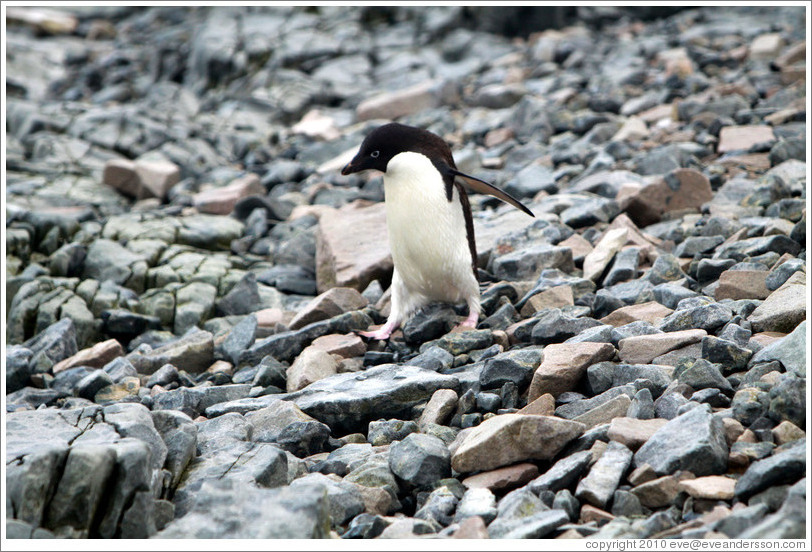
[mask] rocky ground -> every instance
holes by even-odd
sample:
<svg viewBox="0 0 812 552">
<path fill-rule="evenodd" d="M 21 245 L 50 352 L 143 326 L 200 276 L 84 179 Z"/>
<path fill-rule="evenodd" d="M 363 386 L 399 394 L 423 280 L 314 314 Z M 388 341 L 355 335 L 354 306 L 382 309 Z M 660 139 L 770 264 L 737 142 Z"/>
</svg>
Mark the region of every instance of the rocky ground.
<svg viewBox="0 0 812 552">
<path fill-rule="evenodd" d="M 570 26 L 511 37 L 478 26 L 490 12 L 455 8 L 81 8 L 58 12 L 8 7 L 6 135 L 6 476 L 8 537 L 661 538 L 803 538 L 806 520 L 806 24 L 804 7 L 736 8 L 693 8 L 646 22 L 612 9 L 585 11 Z M 435 305 L 416 315 L 390 342 L 367 342 L 354 334 L 386 319 L 390 274 L 381 175 L 340 176 L 339 170 L 372 127 L 393 119 L 432 130 L 451 142 L 459 168 L 505 188 L 533 209 L 535 220 L 489 197 L 473 196 L 484 313 L 476 331 L 449 332 L 465 315 L 464 306 Z"/>
</svg>

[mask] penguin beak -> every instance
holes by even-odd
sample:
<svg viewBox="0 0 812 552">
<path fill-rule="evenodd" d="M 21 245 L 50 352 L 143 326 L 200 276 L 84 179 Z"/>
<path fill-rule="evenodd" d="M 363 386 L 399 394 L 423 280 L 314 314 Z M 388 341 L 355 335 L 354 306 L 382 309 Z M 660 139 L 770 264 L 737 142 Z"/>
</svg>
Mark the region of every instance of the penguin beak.
<svg viewBox="0 0 812 552">
<path fill-rule="evenodd" d="M 341 173 L 343 175 L 348 175 L 357 172 L 356 168 L 354 167 L 352 162 L 350 162 L 342 168 Z"/>
</svg>

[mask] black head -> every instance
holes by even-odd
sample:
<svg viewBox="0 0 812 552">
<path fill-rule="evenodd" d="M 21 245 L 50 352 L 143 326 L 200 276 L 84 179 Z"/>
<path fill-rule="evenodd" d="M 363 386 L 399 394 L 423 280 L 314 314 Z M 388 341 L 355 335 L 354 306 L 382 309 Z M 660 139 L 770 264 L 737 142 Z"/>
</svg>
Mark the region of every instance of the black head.
<svg viewBox="0 0 812 552">
<path fill-rule="evenodd" d="M 341 174 L 346 175 L 369 169 L 373 169 L 385 172 L 389 161 L 396 155 L 403 152 L 410 151 L 424 154 L 431 159 L 441 161 L 452 167 L 455 167 L 450 148 L 442 138 L 426 130 L 397 123 L 390 123 L 374 129 L 364 140 L 358 152 L 351 162 L 342 169 Z"/>
</svg>

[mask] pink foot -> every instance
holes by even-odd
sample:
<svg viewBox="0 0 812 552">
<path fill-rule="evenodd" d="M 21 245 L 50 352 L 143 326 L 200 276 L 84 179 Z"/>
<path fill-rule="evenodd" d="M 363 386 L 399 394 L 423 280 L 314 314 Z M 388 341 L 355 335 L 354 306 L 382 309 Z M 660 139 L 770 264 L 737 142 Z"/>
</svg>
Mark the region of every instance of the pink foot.
<svg viewBox="0 0 812 552">
<path fill-rule="evenodd" d="M 362 331 L 356 332 L 361 336 L 376 340 L 384 340 L 388 339 L 397 326 L 396 324 L 390 324 L 388 321 L 386 324 L 377 330 L 373 331 Z"/>
<path fill-rule="evenodd" d="M 478 321 L 478 313 L 475 311 L 471 311 L 466 319 L 462 322 L 461 326 L 475 329 L 477 325 Z"/>
</svg>

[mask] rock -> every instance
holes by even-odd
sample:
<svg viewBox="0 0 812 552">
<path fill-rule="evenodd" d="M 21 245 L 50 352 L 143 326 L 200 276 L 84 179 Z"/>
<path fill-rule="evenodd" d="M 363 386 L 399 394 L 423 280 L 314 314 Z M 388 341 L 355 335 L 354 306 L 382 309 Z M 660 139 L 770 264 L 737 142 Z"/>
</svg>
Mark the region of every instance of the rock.
<svg viewBox="0 0 812 552">
<path fill-rule="evenodd" d="M 632 452 L 622 444 L 615 441 L 610 441 L 609 445 L 599 459 L 592 467 L 587 475 L 578 484 L 575 495 L 579 499 L 600 508 L 605 507 L 632 461 Z"/>
<path fill-rule="evenodd" d="M 728 393 L 732 393 L 733 389 L 730 383 L 721 374 L 722 365 L 718 364 L 714 364 L 704 359 L 683 359 L 677 363 L 674 369 L 673 376 L 675 380 L 685 384 L 696 390 L 710 388 L 715 388 Z"/>
<path fill-rule="evenodd" d="M 32 354 L 29 364 L 29 368 L 32 373 L 41 373 L 49 371 L 57 363 L 76 354 L 77 350 L 75 327 L 71 319 L 65 318 L 49 326 L 43 331 L 22 344 L 24 348 L 30 350 Z"/>
<path fill-rule="evenodd" d="M 635 364 L 618 364 L 611 362 L 600 362 L 590 366 L 587 370 L 587 380 L 589 387 L 594 394 L 600 394 L 612 388 L 632 383 L 639 379 L 649 380 L 646 387 L 650 388 L 650 393 L 659 396 L 672 380 L 668 370 L 664 367 L 655 365 Z"/>
<path fill-rule="evenodd" d="M 763 150 L 770 147 L 776 138 L 771 127 L 767 125 L 744 125 L 740 126 L 726 126 L 721 129 L 717 149 L 717 153 L 726 153 L 734 151 L 752 151 L 756 149 Z"/>
<path fill-rule="evenodd" d="M 743 538 L 802 538 L 805 526 L 806 482 L 805 477 L 791 487 L 786 499 L 780 509 L 775 513 L 766 517 L 754 526 L 747 528 L 739 535 Z"/>
<path fill-rule="evenodd" d="M 117 340 L 111 339 L 97 344 L 89 348 L 80 351 L 74 355 L 59 362 L 53 366 L 53 373 L 56 374 L 64 370 L 80 366 L 84 366 L 96 368 L 100 368 L 112 361 L 114 359 L 123 355 L 124 353 L 122 346 Z"/>
<path fill-rule="evenodd" d="M 360 291 L 366 288 L 374 280 L 385 279 L 390 275 L 393 266 L 388 246 L 388 234 L 383 203 L 368 207 L 358 207 L 346 206 L 338 210 L 327 210 L 320 216 L 317 237 L 316 262 L 316 274 L 318 290 L 322 292 L 334 287 L 350 287 Z"/>
<path fill-rule="evenodd" d="M 566 391 L 572 390 L 590 365 L 611 358 L 616 350 L 610 344 L 602 343 L 581 343 L 579 344 L 556 344 L 547 346 L 544 351 L 544 358 L 534 374 L 529 390 L 528 401 L 532 401 L 544 394 L 549 393 L 556 397 Z"/>
<path fill-rule="evenodd" d="M 570 316 L 559 309 L 550 309 L 541 313 L 535 317 L 536 323 L 531 332 L 531 338 L 534 343 L 539 344 L 543 344 L 556 343 L 573 337 L 588 329 L 593 328 L 601 323 L 591 318 Z"/>
<path fill-rule="evenodd" d="M 686 209 L 697 210 L 705 203 L 713 199 L 713 194 L 708 178 L 696 170 L 687 168 L 678 168 L 666 174 L 660 181 L 637 188 L 631 188 L 628 193 L 620 192 L 617 199 L 621 206 L 636 225 L 642 227 L 659 221 L 664 213 Z"/>
<path fill-rule="evenodd" d="M 750 360 L 750 365 L 753 366 L 757 364 L 776 360 L 780 361 L 787 371 L 802 377 L 806 376 L 806 357 L 805 353 L 806 333 L 806 321 L 803 321 L 787 336 L 772 343 L 759 350 Z"/>
<path fill-rule="evenodd" d="M 666 333 L 634 336 L 619 340 L 618 355 L 622 361 L 631 364 L 647 364 L 657 357 L 672 350 L 700 341 L 708 333 L 702 329 L 690 329 L 678 331 L 671 331 Z"/>
<path fill-rule="evenodd" d="M 293 481 L 288 488 L 292 490 L 300 490 L 305 493 L 310 492 L 314 489 L 322 489 L 326 492 L 331 523 L 335 527 L 342 526 L 364 510 L 364 504 L 361 493 L 355 485 L 342 481 L 337 481 L 320 473 L 311 473 Z"/>
<path fill-rule="evenodd" d="M 637 497 L 641 505 L 647 508 L 661 508 L 672 504 L 675 500 L 679 491 L 678 483 L 679 479 L 673 475 L 667 475 L 639 485 L 633 488 L 631 492 Z"/>
<path fill-rule="evenodd" d="M 504 414 L 485 421 L 473 430 L 466 438 L 452 456 L 452 467 L 457 471 L 462 473 L 478 470 L 486 470 L 508 465 L 517 461 L 532 459 L 550 459 L 569 442 L 580 435 L 584 428 L 582 424 L 550 417 Z"/>
<path fill-rule="evenodd" d="M 363 431 L 371 420 L 382 418 L 397 418 L 410 415 L 412 406 L 429 399 L 437 389 L 456 389 L 459 383 L 457 379 L 451 376 L 442 375 L 421 368 L 409 366 L 380 365 L 368 369 L 364 372 L 339 374 L 322 379 L 297 392 L 284 395 L 279 398 L 291 401 L 316 419 L 328 425 L 335 431 Z M 363 387 L 357 383 L 363 381 Z"/>
<path fill-rule="evenodd" d="M 395 441 L 401 441 L 409 435 L 418 431 L 419 427 L 415 422 L 394 419 L 392 420 L 382 420 L 370 422 L 367 439 L 372 445 L 377 446 L 388 445 Z M 438 390 L 439 392 L 448 390 Z"/>
<path fill-rule="evenodd" d="M 615 418 L 625 416 L 632 400 L 625 394 L 622 394 L 612 398 L 601 404 L 573 418 L 573 420 L 582 423 L 589 429 L 609 422 Z"/>
<path fill-rule="evenodd" d="M 676 311 L 664 319 L 659 325 L 659 329 L 672 333 L 685 330 L 691 328 L 711 332 L 723 326 L 731 320 L 733 315 L 732 311 L 726 305 L 711 302 L 694 306 L 682 308 L 678 307 Z"/>
<path fill-rule="evenodd" d="M 654 434 L 666 424 L 668 420 L 660 419 L 652 419 L 644 420 L 627 417 L 617 417 L 612 419 L 609 427 L 608 434 L 611 441 L 616 441 L 624 445 L 633 451 L 637 450 Z"/>
<path fill-rule="evenodd" d="M 211 333 L 201 330 L 196 330 L 188 333 L 180 339 L 146 353 L 134 352 L 127 357 L 141 374 L 151 374 L 166 364 L 171 364 L 182 370 L 192 373 L 199 373 L 204 371 L 212 364 L 214 357 L 213 337 Z"/>
<path fill-rule="evenodd" d="M 435 108 L 440 102 L 440 91 L 434 82 L 428 81 L 394 92 L 385 92 L 362 101 L 357 108 L 357 115 L 360 120 L 379 119 L 386 119 L 391 120 L 427 109 Z"/>
<path fill-rule="evenodd" d="M 389 455 L 389 466 L 394 474 L 410 484 L 419 487 L 426 487 L 443 478 L 450 476 L 450 454 L 444 443 L 440 439 L 427 435 L 414 433 L 407 436 L 403 440 L 392 444 Z"/>
<path fill-rule="evenodd" d="M 659 474 L 671 474 L 679 470 L 689 471 L 698 476 L 722 474 L 727 466 L 728 450 L 721 421 L 712 415 L 706 407 L 697 407 L 671 420 L 651 436 L 635 454 L 633 464 L 637 468 L 647 463 Z M 684 439 L 684 435 L 693 435 L 691 440 Z"/>
<path fill-rule="evenodd" d="M 334 357 L 330 354 L 319 349 L 313 348 L 312 346 L 305 349 L 296 359 L 292 365 L 286 371 L 287 389 L 289 393 L 302 389 L 315 382 L 332 375 L 336 374 L 338 365 Z"/>
<path fill-rule="evenodd" d="M 639 321 L 643 321 L 652 324 L 657 324 L 664 318 L 674 312 L 670 309 L 655 301 L 648 302 L 622 307 L 600 319 L 601 322 L 617 327 Z"/>
<path fill-rule="evenodd" d="M 312 301 L 293 318 L 289 325 L 290 329 L 295 330 L 317 321 L 328 319 L 346 312 L 360 309 L 367 305 L 367 301 L 356 289 L 346 288 L 333 288 L 321 294 Z"/>
<path fill-rule="evenodd" d="M 511 382 L 520 387 L 527 385 L 541 362 L 542 352 L 535 350 L 522 350 L 518 351 L 510 351 L 499 354 L 486 360 L 479 378 L 479 382 L 484 389 L 501 388 L 506 382 Z"/>
<path fill-rule="evenodd" d="M 422 413 L 418 422 L 418 426 L 422 428 L 429 424 L 444 424 L 452 414 L 457 405 L 458 397 L 456 392 L 451 389 L 439 389 L 432 394 L 428 403 Z"/>
<path fill-rule="evenodd" d="M 795 273 L 779 288 L 768 296 L 752 313 L 748 318 L 754 331 L 773 331 L 792 332 L 805 318 L 806 309 L 805 305 L 806 289 L 804 276 L 799 273 Z"/>
<path fill-rule="evenodd" d="M 467 489 L 481 488 L 485 488 L 491 491 L 500 491 L 521 486 L 530 481 L 538 476 L 538 469 L 534 464 L 526 463 L 522 463 L 514 465 L 484 472 L 466 478 L 461 482 Z"/>
<path fill-rule="evenodd" d="M 608 230 L 601 238 L 590 253 L 585 256 L 583 268 L 584 272 L 584 277 L 596 281 L 600 278 L 607 267 L 616 254 L 627 241 L 628 231 L 625 227 L 616 229 Z"/>
<path fill-rule="evenodd" d="M 572 251 L 568 248 L 541 244 L 518 250 L 493 258 L 493 273 L 498 280 L 516 281 L 535 280 L 543 270 L 552 268 L 559 269 L 565 272 L 571 272 L 574 268 L 572 256 Z"/>
<path fill-rule="evenodd" d="M 486 524 L 491 522 L 497 516 L 496 501 L 494 495 L 489 489 L 482 487 L 474 487 L 466 490 L 457 507 L 454 517 L 454 522 L 459 522 L 474 517 L 480 517 Z"/>
<path fill-rule="evenodd" d="M 234 180 L 226 186 L 215 188 L 209 188 L 194 195 L 193 203 L 199 212 L 220 215 L 228 215 L 233 211 L 236 204 L 240 199 L 253 195 L 263 194 L 266 190 L 260 183 L 260 179 L 257 175 L 249 173 Z"/>
<path fill-rule="evenodd" d="M 686 492 L 695 499 L 714 500 L 723 500 L 728 501 L 734 498 L 734 488 L 736 483 L 735 479 L 723 476 L 714 475 L 679 481 L 679 489 Z"/>
<path fill-rule="evenodd" d="M 156 537 L 163 538 L 329 538 L 330 510 L 328 494 L 320 485 L 308 486 L 302 485 L 298 488 L 267 489 L 248 486 L 227 479 L 219 481 L 207 481 L 202 485 L 188 514 L 169 523 Z"/>
<path fill-rule="evenodd" d="M 415 519 L 422 519 L 435 522 L 441 526 L 448 526 L 452 521 L 454 512 L 459 501 L 457 495 L 447 486 L 440 486 L 432 491 L 426 499 L 423 505 L 415 514 Z"/>
<path fill-rule="evenodd" d="M 719 284 L 714 295 L 717 300 L 728 299 L 738 300 L 741 299 L 765 299 L 770 293 L 766 286 L 766 280 L 768 275 L 767 271 L 727 270 L 722 272 L 719 278 Z"/>
</svg>

